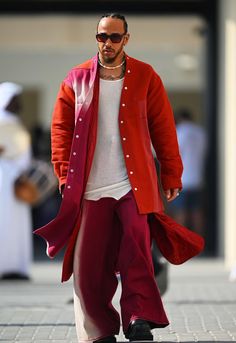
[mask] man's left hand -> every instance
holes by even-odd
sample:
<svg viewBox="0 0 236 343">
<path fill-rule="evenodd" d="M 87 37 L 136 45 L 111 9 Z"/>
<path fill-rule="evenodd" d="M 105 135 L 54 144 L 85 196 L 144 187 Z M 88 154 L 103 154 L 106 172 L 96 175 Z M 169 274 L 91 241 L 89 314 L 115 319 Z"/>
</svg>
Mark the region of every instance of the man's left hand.
<svg viewBox="0 0 236 343">
<path fill-rule="evenodd" d="M 173 201 L 179 194 L 179 189 L 177 188 L 173 188 L 175 189 L 169 189 L 164 191 L 165 196 L 168 202 Z"/>
</svg>

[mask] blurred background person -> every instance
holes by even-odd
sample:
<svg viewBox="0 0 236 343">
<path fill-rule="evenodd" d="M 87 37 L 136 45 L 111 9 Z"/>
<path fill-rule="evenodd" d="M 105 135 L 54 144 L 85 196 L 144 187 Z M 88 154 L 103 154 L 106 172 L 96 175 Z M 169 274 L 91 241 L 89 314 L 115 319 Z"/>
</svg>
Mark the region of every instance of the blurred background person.
<svg viewBox="0 0 236 343">
<path fill-rule="evenodd" d="M 184 168 L 182 179 L 183 186 L 183 190 L 180 195 L 170 206 L 170 210 L 176 221 L 183 225 L 189 227 L 196 232 L 204 236 L 204 225 L 203 220 L 204 216 L 203 211 L 203 199 L 204 177 L 204 170 L 207 147 L 207 142 L 205 130 L 199 125 L 195 123 L 191 112 L 186 109 L 181 109 L 176 114 L 176 127 L 179 146 Z"/>
<path fill-rule="evenodd" d="M 15 182 L 22 172 L 29 167 L 31 160 L 30 138 L 28 133 L 22 124 L 18 116 L 21 109 L 21 101 L 22 87 L 14 83 L 8 82 L 0 83 L 0 280 L 11 279 L 27 280 L 30 276 L 30 269 L 32 257 L 32 230 L 30 206 L 24 202 L 17 199 L 15 195 Z"/>
</svg>

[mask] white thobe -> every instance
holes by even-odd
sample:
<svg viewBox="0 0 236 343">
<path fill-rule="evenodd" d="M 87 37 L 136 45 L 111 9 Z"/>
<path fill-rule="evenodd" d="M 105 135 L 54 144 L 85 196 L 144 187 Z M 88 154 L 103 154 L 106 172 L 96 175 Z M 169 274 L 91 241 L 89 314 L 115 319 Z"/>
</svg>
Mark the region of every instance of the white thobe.
<svg viewBox="0 0 236 343">
<path fill-rule="evenodd" d="M 10 158 L 6 157 L 2 153 L 0 156 L 0 275 L 6 273 L 20 273 L 26 275 L 30 275 L 30 268 L 32 257 L 32 227 L 30 206 L 16 199 L 14 192 L 14 183 L 18 176 L 30 165 L 31 155 L 30 144 L 27 149 L 16 156 Z M 1 133 L 1 125 L 18 123 L 22 130 L 22 128 L 19 119 L 9 112 L 4 111 L 0 111 L 0 135 Z M 9 135 L 9 141 L 11 138 Z"/>
</svg>

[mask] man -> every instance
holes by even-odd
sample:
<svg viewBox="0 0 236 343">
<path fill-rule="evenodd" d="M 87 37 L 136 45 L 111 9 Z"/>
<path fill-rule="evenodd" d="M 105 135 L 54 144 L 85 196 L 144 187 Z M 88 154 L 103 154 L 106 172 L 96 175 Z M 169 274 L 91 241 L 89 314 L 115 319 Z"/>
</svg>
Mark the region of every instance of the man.
<svg viewBox="0 0 236 343">
<path fill-rule="evenodd" d="M 4 82 L 0 84 L 0 245 L 0 280 L 28 280 L 30 276 L 30 270 L 32 258 L 32 231 L 30 207 L 25 203 L 17 199 L 15 195 L 15 181 L 30 164 L 31 159 L 30 138 L 28 133 L 23 126 L 18 116 L 21 108 L 21 103 L 20 98 L 22 91 L 22 87 L 12 82 Z"/>
<path fill-rule="evenodd" d="M 182 109 L 177 112 L 177 124 L 176 128 L 178 141 L 181 157 L 183 161 L 184 169 L 182 178 L 183 188 L 181 195 L 171 206 L 175 220 L 182 224 L 191 227 L 196 232 L 204 236 L 203 227 L 204 219 L 202 205 L 203 200 L 204 174 L 204 167 L 207 149 L 207 143 L 205 131 L 202 127 L 194 122 L 192 115 L 187 109 Z"/>
<path fill-rule="evenodd" d="M 68 280 L 72 273 L 74 277 L 74 299 L 76 328 L 79 342 L 114 342 L 120 328 L 120 317 L 111 302 L 117 287 L 116 271 L 120 273 L 122 286 L 121 305 L 121 314 L 124 333 L 129 340 L 153 340 L 151 328 L 168 326 L 168 322 L 154 278 L 150 247 L 150 231 L 156 237 L 158 224 L 158 233 L 166 232 L 157 239 L 164 242 L 167 236 L 165 226 L 169 228 L 174 226 L 170 219 L 163 214 L 163 206 L 158 186 L 154 161 L 151 150 L 151 140 L 161 165 L 161 178 L 165 196 L 170 201 L 176 198 L 181 187 L 182 164 L 179 154 L 173 116 L 162 82 L 151 66 L 127 56 L 123 50 L 129 40 L 127 23 L 124 17 L 118 14 L 107 14 L 100 19 L 97 29 L 98 56 L 72 69 L 61 86 L 55 107 L 52 124 L 52 159 L 63 195 L 63 200 L 58 216 L 46 226 L 35 232 L 40 235 L 48 242 L 47 254 L 52 257 L 67 243 L 63 266 L 62 281 Z M 163 253 L 175 263 L 180 263 L 194 255 L 202 249 L 202 242 L 186 254 L 186 249 L 177 249 L 173 254 L 172 245 L 161 244 Z M 148 214 L 155 214 L 152 221 Z M 183 229 L 178 227 L 177 236 Z"/>
</svg>

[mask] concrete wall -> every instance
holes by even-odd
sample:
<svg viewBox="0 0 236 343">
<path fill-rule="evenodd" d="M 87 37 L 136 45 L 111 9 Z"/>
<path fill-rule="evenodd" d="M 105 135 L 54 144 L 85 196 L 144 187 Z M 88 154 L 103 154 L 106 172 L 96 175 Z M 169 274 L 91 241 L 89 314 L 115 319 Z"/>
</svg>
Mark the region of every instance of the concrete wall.
<svg viewBox="0 0 236 343">
<path fill-rule="evenodd" d="M 45 127 L 50 127 L 51 114 L 60 82 L 71 67 L 89 58 L 96 53 L 95 31 L 98 17 L 94 16 L 58 16 L 37 15 L 33 16 L 0 16 L 0 81 L 9 80 L 21 83 L 26 89 L 25 103 L 29 104 L 25 116 L 29 126 L 33 126 L 34 121 L 38 122 Z M 155 16 L 143 17 L 127 17 L 131 38 L 127 49 L 127 53 L 137 58 L 151 63 L 161 76 L 167 89 L 172 92 L 190 92 L 203 93 L 205 81 L 204 77 L 205 43 L 204 37 L 200 33 L 206 24 L 199 17 L 159 17 Z M 29 105 L 31 99 L 32 106 Z"/>
</svg>

